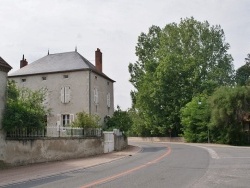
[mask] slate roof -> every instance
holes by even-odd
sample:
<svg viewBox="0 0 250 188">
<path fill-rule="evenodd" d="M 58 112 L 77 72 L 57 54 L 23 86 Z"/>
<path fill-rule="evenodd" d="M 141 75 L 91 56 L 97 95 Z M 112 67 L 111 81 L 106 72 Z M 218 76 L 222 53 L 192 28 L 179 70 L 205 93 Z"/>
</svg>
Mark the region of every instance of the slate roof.
<svg viewBox="0 0 250 188">
<path fill-rule="evenodd" d="M 9 72 L 12 68 L 1 56 L 0 59 L 0 72 L 1 70 L 5 72 Z"/>
<path fill-rule="evenodd" d="M 63 53 L 51 54 L 47 55 L 20 69 L 8 75 L 10 77 L 24 76 L 38 74 L 44 74 L 60 72 L 76 71 L 81 70 L 90 70 L 112 81 L 114 81 L 111 79 L 103 73 L 97 71 L 96 67 L 80 54 L 78 52 L 74 51 L 72 52 L 67 52 Z"/>
</svg>

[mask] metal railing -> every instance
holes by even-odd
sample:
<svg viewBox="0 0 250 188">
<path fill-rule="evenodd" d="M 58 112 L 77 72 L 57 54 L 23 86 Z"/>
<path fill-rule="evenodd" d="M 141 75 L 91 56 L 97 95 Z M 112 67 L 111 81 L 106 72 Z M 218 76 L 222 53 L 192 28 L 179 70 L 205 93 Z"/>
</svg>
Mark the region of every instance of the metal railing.
<svg viewBox="0 0 250 188">
<path fill-rule="evenodd" d="M 48 137 L 94 137 L 101 137 L 102 135 L 102 130 L 99 128 L 90 128 L 86 129 L 75 127 L 58 127 L 54 126 L 56 127 L 35 128 L 16 128 L 11 131 L 7 131 L 7 135 L 6 133 L 7 138 L 29 138 Z"/>
<path fill-rule="evenodd" d="M 42 137 L 46 137 L 46 128 L 16 128 L 10 131 L 7 131 L 6 136 L 10 138 L 25 138 Z"/>
</svg>

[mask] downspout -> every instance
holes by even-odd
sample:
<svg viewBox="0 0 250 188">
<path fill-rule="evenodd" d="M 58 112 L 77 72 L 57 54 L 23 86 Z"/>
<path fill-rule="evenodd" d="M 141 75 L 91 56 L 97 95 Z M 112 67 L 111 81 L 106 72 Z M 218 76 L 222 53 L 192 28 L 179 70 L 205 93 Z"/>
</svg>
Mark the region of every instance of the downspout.
<svg viewBox="0 0 250 188">
<path fill-rule="evenodd" d="M 89 115 L 91 115 L 91 101 L 92 103 L 91 98 L 91 72 L 92 72 L 90 69 L 89 74 Z"/>
</svg>

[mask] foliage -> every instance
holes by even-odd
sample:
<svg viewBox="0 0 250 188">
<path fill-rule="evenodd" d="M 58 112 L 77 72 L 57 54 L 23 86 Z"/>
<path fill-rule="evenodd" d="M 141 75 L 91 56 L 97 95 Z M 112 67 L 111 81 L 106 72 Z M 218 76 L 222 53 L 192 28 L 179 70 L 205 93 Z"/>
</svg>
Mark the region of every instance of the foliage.
<svg viewBox="0 0 250 188">
<path fill-rule="evenodd" d="M 250 53 L 249 55 L 248 53 L 247 58 L 245 58 L 245 65 L 244 65 L 237 69 L 236 73 L 236 77 L 235 80 L 237 84 L 237 85 L 241 86 L 248 85 L 250 84 L 250 78 L 249 80 L 250 76 Z"/>
<path fill-rule="evenodd" d="M 147 126 L 145 122 L 141 116 L 142 116 L 142 114 L 138 114 L 140 113 L 136 110 L 137 109 L 131 108 L 128 112 L 131 119 L 131 123 L 132 123 L 130 128 L 128 132 L 128 135 L 131 136 L 145 136 L 150 135 L 149 129 L 146 129 L 146 125 Z"/>
<path fill-rule="evenodd" d="M 96 128 L 100 127 L 99 124 L 100 119 L 99 116 L 95 115 L 92 115 L 87 113 L 83 111 L 84 112 L 81 112 L 77 113 L 77 118 L 73 121 L 75 122 L 72 122 L 71 126 L 75 127 L 88 128 Z"/>
<path fill-rule="evenodd" d="M 181 110 L 181 122 L 183 126 L 183 135 L 186 141 L 189 142 L 206 142 L 209 140 L 208 135 L 209 137 L 208 131 L 209 127 L 208 127 L 210 120 L 211 109 L 210 108 L 207 95 L 200 95 L 198 96 L 193 98 L 191 102 L 187 103 Z"/>
<path fill-rule="evenodd" d="M 42 89 L 37 91 L 32 91 L 26 88 L 18 88 L 15 83 L 14 81 L 8 81 L 7 90 L 7 100 L 6 107 L 3 118 L 3 128 L 7 131 L 11 130 L 18 127 L 19 128 L 45 127 L 46 125 L 46 115 L 50 114 L 48 110 L 44 107 L 43 102 L 45 99 L 46 90 Z"/>
<path fill-rule="evenodd" d="M 182 19 L 179 24 L 174 23 L 168 24 L 162 29 L 156 26 L 150 27 L 147 34 L 143 33 L 139 36 L 136 48 L 136 53 L 138 60 L 134 64 L 130 63 L 129 67 L 130 77 L 130 81 L 135 88 L 131 93 L 133 103 L 133 107 L 137 110 L 140 117 L 145 121 L 143 130 L 150 135 L 166 135 L 169 129 L 172 129 L 173 136 L 177 136 L 181 131 L 180 109 L 192 100 L 193 96 L 203 93 L 211 94 L 217 86 L 229 85 L 233 85 L 234 68 L 233 70 L 232 57 L 226 52 L 229 48 L 229 44 L 225 42 L 225 38 L 224 33 L 220 26 L 210 26 L 207 21 L 201 23 L 193 18 Z"/>
<path fill-rule="evenodd" d="M 211 137 L 212 141 L 220 143 L 232 144 L 237 145 L 244 143 L 243 137 L 244 139 L 242 128 L 243 119 L 245 114 L 250 114 L 250 86 L 245 86 L 241 87 L 239 86 L 234 88 L 230 87 L 221 87 L 217 89 L 211 97 L 210 101 L 211 109 L 212 109 L 211 114 Z"/>
<path fill-rule="evenodd" d="M 127 132 L 130 128 L 132 124 L 132 121 L 130 117 L 128 112 L 126 111 L 122 111 L 118 105 L 116 110 L 111 118 L 107 119 L 106 126 L 108 130 L 119 129 L 121 131 Z"/>
</svg>

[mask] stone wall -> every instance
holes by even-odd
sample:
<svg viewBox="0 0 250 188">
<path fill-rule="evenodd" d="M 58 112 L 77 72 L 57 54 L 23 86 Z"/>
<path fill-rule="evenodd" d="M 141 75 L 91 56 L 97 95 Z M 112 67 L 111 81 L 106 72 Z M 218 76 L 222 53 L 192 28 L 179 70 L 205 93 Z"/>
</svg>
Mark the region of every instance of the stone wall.
<svg viewBox="0 0 250 188">
<path fill-rule="evenodd" d="M 43 139 L 36 139 L 32 140 L 32 139 L 13 140 L 9 139 L 5 140 L 5 144 L 6 148 L 4 155 L 0 159 L 5 163 L 11 165 L 23 165 L 32 163 L 36 163 L 68 159 L 86 157 L 90 156 L 104 153 L 103 140 L 102 138 L 86 138 L 88 139 L 80 138 L 45 138 Z"/>
</svg>

